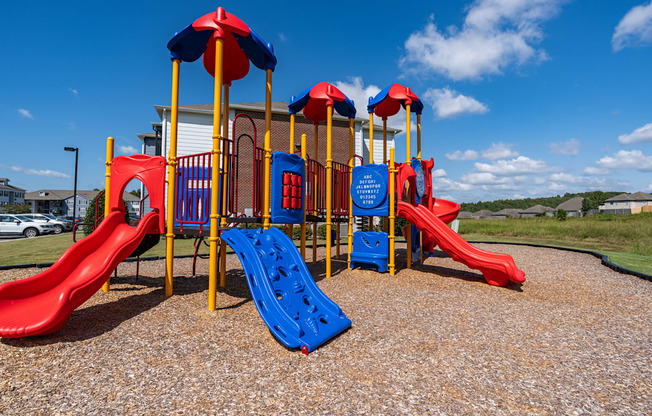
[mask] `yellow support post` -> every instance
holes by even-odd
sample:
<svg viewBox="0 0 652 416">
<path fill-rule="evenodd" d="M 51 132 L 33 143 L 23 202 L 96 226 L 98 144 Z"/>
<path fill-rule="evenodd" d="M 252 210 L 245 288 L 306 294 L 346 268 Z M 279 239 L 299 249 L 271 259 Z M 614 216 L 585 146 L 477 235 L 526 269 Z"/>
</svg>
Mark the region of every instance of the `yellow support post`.
<svg viewBox="0 0 652 416">
<path fill-rule="evenodd" d="M 348 214 L 348 218 L 347 251 L 348 249 L 347 258 L 347 268 L 350 268 L 351 255 L 352 249 L 353 231 L 352 196 L 349 188 L 347 191 L 349 202 Z M 352 182 L 354 163 L 354 119 L 349 117 L 349 184 L 353 183 Z"/>
<path fill-rule="evenodd" d="M 387 154 L 387 120 L 384 116 L 383 121 L 383 164 L 387 164 L 388 163 Z M 388 231 L 388 225 L 387 221 L 384 221 L 383 227 L 383 231 L 387 233 Z"/>
<path fill-rule="evenodd" d="M 221 142 L 220 130 L 221 124 L 221 113 L 223 69 L 224 42 L 222 38 L 216 38 L 215 65 L 214 101 L 213 112 L 213 140 L 211 152 L 212 156 L 210 226 L 209 249 L 209 289 L 208 310 L 216 310 L 216 302 L 218 271 L 218 262 L 217 253 L 219 237 L 219 190 Z"/>
<path fill-rule="evenodd" d="M 390 197 L 389 204 L 389 264 L 388 264 L 390 275 L 395 275 L 395 198 L 395 188 L 396 174 L 394 152 L 394 148 L 390 148 L 390 154 L 389 169 L 390 173 L 389 196 Z"/>
<path fill-rule="evenodd" d="M 173 65 L 171 111 L 170 147 L 168 153 L 168 175 L 167 182 L 168 188 L 167 192 L 166 233 L 166 261 L 165 284 L 165 295 L 170 297 L 173 293 L 173 273 L 174 251 L 174 212 L 175 192 L 176 166 L 178 130 L 179 85 L 180 64 L 180 60 L 174 58 Z"/>
<path fill-rule="evenodd" d="M 226 218 L 228 170 L 229 144 L 227 140 L 222 140 L 222 175 L 221 179 L 222 185 L 221 217 L 220 226 L 225 228 L 227 225 Z M 223 86 L 223 99 L 224 103 L 223 107 L 222 132 L 222 137 L 228 139 L 229 135 L 229 99 L 230 87 L 228 84 Z M 225 288 L 226 284 L 226 241 L 220 238 L 220 275 L 219 288 Z"/>
<path fill-rule="evenodd" d="M 373 123 L 373 112 L 370 112 L 369 115 L 369 164 L 374 164 L 373 143 L 374 126 Z M 369 216 L 369 231 L 374 231 L 373 216 Z"/>
<path fill-rule="evenodd" d="M 263 223 L 263 227 L 266 231 L 270 228 L 271 222 L 271 214 L 270 212 L 271 198 L 271 120 L 272 116 L 271 111 L 272 89 L 272 69 L 266 69 L 266 81 L 265 104 L 265 135 L 264 144 L 265 158 L 264 177 L 265 183 L 264 194 Z"/>
<path fill-rule="evenodd" d="M 411 146 L 410 139 L 411 141 L 410 120 L 410 104 L 406 104 L 406 162 L 410 165 L 411 157 Z M 408 221 L 407 233 L 406 237 L 407 249 L 407 268 L 410 270 L 412 261 L 411 244 L 411 240 L 412 236 L 410 223 Z M 408 203 L 412 202 L 410 197 L 409 188 L 409 183 L 408 181 L 407 186 L 406 198 Z"/>
<path fill-rule="evenodd" d="M 313 233 L 312 240 L 313 238 L 312 249 L 312 264 L 316 264 L 317 252 L 317 234 L 318 226 L 317 222 L 313 222 Z M 313 215 L 317 216 L 318 188 L 318 176 L 316 170 L 313 177 L 314 178 L 313 195 Z M 318 123 L 314 123 L 314 151 L 315 155 L 314 158 L 315 162 L 318 162 L 318 133 L 319 127 Z"/>
<path fill-rule="evenodd" d="M 294 153 L 295 139 L 295 114 L 290 114 L 290 142 L 289 153 L 292 154 Z M 293 224 L 288 224 L 288 236 L 292 241 L 293 239 L 293 228 L 294 230 Z"/>
<path fill-rule="evenodd" d="M 114 156 L 114 137 L 107 137 L 106 159 L 105 164 L 106 165 L 105 176 L 105 183 L 104 206 L 104 218 L 106 219 L 110 212 L 110 186 L 111 168 L 112 160 Z M 103 284 L 102 288 L 104 292 L 108 292 L 110 289 L 110 275 L 107 281 Z"/>
<path fill-rule="evenodd" d="M 326 276 L 327 278 L 331 277 L 331 249 L 332 227 L 332 186 L 333 188 L 332 179 L 332 127 L 333 105 L 327 105 L 327 146 L 326 169 L 326 239 Z"/>
<path fill-rule="evenodd" d="M 304 177 L 303 192 L 302 191 L 303 201 L 303 221 L 301 224 L 301 241 L 300 245 L 301 249 L 301 255 L 305 262 L 306 256 L 306 207 L 307 203 L 306 199 L 307 193 L 305 188 L 305 184 L 307 183 L 306 177 Z M 307 135 L 302 133 L 301 140 L 301 155 L 305 162 L 305 174 L 307 175 L 308 166 L 307 157 L 307 147 L 306 149 Z"/>
<path fill-rule="evenodd" d="M 421 114 L 417 114 L 417 158 L 420 163 L 422 159 L 421 148 Z M 420 261 L 421 265 L 425 261 L 423 253 L 423 250 L 421 250 L 421 254 Z M 424 232 L 420 231 L 420 243 L 422 247 L 423 241 L 423 233 Z"/>
</svg>

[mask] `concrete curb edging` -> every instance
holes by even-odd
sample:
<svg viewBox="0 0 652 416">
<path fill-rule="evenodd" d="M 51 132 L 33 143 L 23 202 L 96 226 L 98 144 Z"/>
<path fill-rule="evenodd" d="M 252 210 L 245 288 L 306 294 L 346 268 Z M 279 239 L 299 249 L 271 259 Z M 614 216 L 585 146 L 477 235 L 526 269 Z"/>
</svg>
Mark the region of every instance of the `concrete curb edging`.
<svg viewBox="0 0 652 416">
<path fill-rule="evenodd" d="M 652 275 L 649 275 L 619 266 L 609 261 L 608 256 L 598 252 L 588 250 L 571 248 L 527 243 L 509 242 L 487 241 L 467 241 L 472 244 L 496 244 L 517 245 L 561 250 L 574 252 L 588 254 L 600 259 L 603 265 L 619 273 L 624 274 L 632 275 L 648 281 L 652 281 Z"/>
</svg>

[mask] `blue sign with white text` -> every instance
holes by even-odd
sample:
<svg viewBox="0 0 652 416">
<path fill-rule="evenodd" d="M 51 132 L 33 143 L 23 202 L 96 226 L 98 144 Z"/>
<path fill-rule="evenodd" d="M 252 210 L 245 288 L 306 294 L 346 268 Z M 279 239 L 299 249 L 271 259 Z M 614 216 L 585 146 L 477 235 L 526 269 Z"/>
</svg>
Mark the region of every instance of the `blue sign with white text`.
<svg viewBox="0 0 652 416">
<path fill-rule="evenodd" d="M 388 167 L 384 164 L 372 164 L 353 168 L 353 177 L 350 190 L 353 202 L 352 211 L 352 215 L 357 216 L 389 216 L 388 181 Z"/>
</svg>

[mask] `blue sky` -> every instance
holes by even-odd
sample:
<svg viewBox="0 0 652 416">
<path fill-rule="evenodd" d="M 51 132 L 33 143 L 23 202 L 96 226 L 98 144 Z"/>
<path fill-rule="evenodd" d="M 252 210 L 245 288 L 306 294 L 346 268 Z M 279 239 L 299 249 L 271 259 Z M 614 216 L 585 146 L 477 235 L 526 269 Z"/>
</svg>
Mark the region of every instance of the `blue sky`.
<svg viewBox="0 0 652 416">
<path fill-rule="evenodd" d="M 652 124 L 650 68 L 652 63 L 652 2 L 639 0 L 503 0 L 383 2 L 330 2 L 327 10 L 322 4 L 263 2 L 224 2 L 194 1 L 180 9 L 181 2 L 164 0 L 155 2 L 115 1 L 110 4 L 84 1 L 54 2 L 11 2 L 3 7 L 0 116 L 0 177 L 9 177 L 12 184 L 31 191 L 43 188 L 72 189 L 75 155 L 63 151 L 64 146 L 80 147 L 79 189 L 102 188 L 106 136 L 115 136 L 117 154 L 128 154 L 141 147 L 136 134 L 151 131 L 150 122 L 159 121 L 152 105 L 169 104 L 171 67 L 166 44 L 172 34 L 219 5 L 241 18 L 267 41 L 273 43 L 279 62 L 274 77 L 273 100 L 285 100 L 321 80 L 336 84 L 363 109 L 367 98 L 395 81 L 411 87 L 426 104 L 422 118 L 423 156 L 435 158 L 437 195 L 460 202 L 552 195 L 591 190 L 652 191 Z M 182 65 L 181 104 L 212 103 L 212 80 L 198 62 Z M 233 84 L 231 102 L 263 101 L 264 73 L 253 68 L 248 77 Z M 397 141 L 397 157 L 405 159 L 404 134 Z M 398 116 L 389 122 L 404 128 L 404 118 Z"/>
</svg>

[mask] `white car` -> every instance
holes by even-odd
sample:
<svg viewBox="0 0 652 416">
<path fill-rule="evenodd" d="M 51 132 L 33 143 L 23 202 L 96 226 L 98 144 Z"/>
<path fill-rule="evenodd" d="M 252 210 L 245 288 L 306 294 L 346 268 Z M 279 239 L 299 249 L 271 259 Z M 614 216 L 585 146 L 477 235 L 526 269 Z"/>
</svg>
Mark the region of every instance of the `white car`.
<svg viewBox="0 0 652 416">
<path fill-rule="evenodd" d="M 18 214 L 15 215 L 11 214 L 2 214 L 0 217 L 0 235 L 23 235 L 28 238 L 31 238 L 43 234 L 47 234 L 54 231 L 54 227 L 52 224 L 35 222 L 28 218 Z"/>
<path fill-rule="evenodd" d="M 24 214 L 19 214 L 39 223 L 49 223 L 53 226 L 53 230 L 54 234 L 59 234 L 64 231 L 72 231 L 72 222 L 64 220 L 59 219 L 53 215 L 49 214 L 29 213 Z"/>
</svg>

